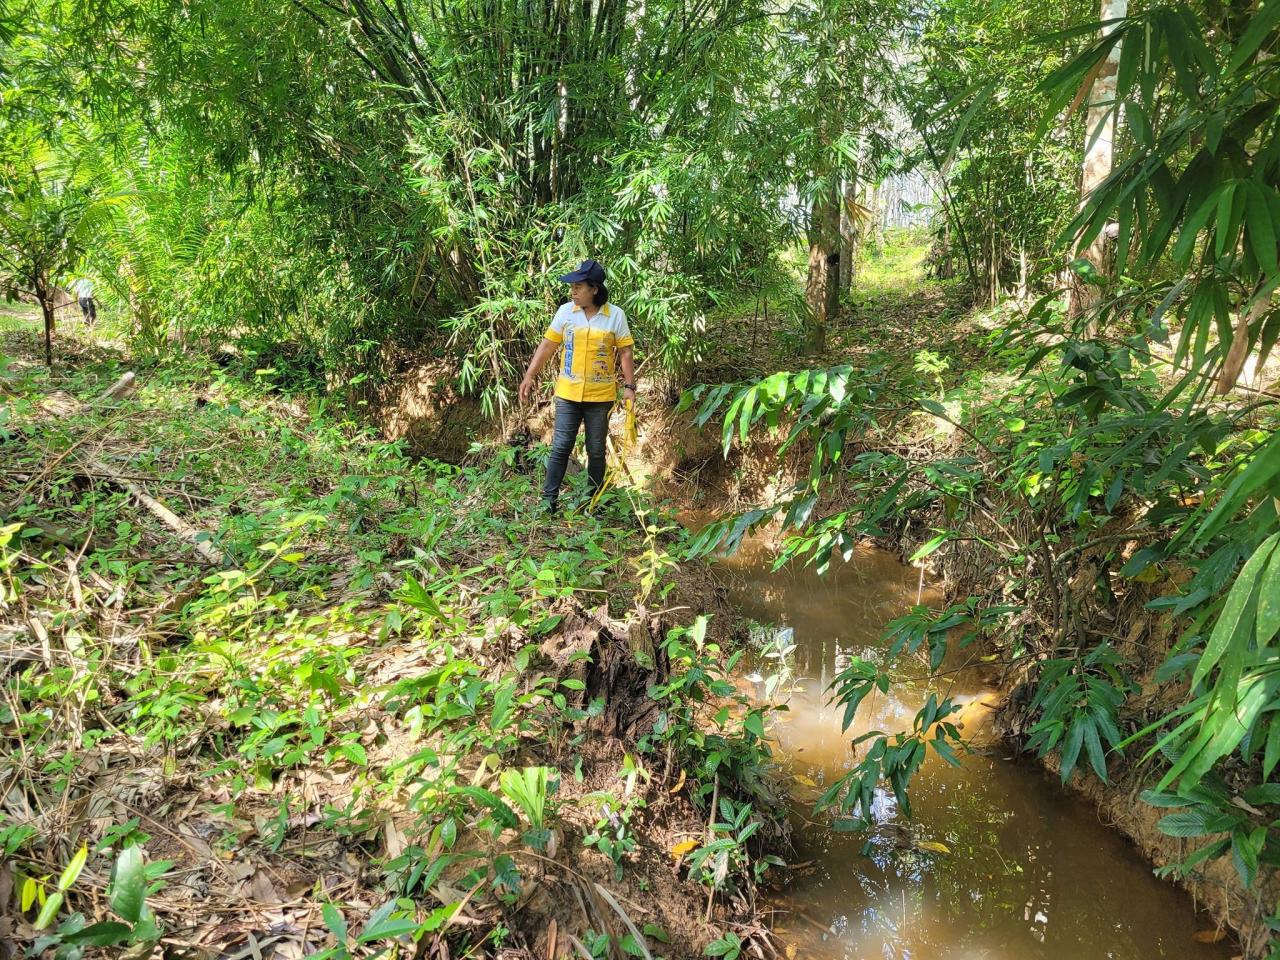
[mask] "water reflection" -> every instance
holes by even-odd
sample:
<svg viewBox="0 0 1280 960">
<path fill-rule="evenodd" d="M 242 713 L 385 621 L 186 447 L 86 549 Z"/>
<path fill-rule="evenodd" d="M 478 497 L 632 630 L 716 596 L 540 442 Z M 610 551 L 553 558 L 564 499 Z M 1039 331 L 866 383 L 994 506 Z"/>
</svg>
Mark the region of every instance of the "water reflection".
<svg viewBox="0 0 1280 960">
<path fill-rule="evenodd" d="M 774 696 L 789 696 L 790 711 L 774 725 L 780 753 L 790 761 L 797 841 L 796 861 L 811 861 L 776 899 L 776 925 L 783 942 L 795 944 L 797 957 L 902 960 L 963 960 L 1209 958 L 1229 957 L 1227 946 L 1195 943 L 1193 933 L 1212 924 L 1197 916 L 1188 897 L 1153 877 L 1150 868 L 1121 837 L 1101 825 L 1091 807 L 1067 795 L 1036 766 L 1012 759 L 984 725 L 994 697 L 973 670 L 958 671 L 933 686 L 924 681 L 900 684 L 865 701 L 853 729 L 842 734 L 839 713 L 825 701 L 828 683 L 855 658 L 880 662 L 880 629 L 918 600 L 940 602 L 917 573 L 883 552 L 866 550 L 825 578 L 794 568 L 771 573 L 765 551 L 750 548 L 720 565 L 741 613 L 764 625 L 756 639 L 795 646 L 784 659 L 791 672 Z M 958 770 L 931 756 L 912 785 L 912 820 L 904 820 L 891 793 L 877 793 L 874 806 L 875 828 L 868 834 L 837 833 L 811 820 L 813 799 L 855 761 L 850 741 L 864 730 L 904 730 L 931 689 L 966 704 L 962 719 L 973 746 Z M 777 658 L 749 663 L 743 681 L 762 695 Z"/>
</svg>

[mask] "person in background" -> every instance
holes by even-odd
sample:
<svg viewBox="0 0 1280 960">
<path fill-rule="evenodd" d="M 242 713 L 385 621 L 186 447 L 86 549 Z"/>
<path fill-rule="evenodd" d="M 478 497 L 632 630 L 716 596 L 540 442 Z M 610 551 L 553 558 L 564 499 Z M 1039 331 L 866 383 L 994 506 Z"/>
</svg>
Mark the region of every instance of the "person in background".
<svg viewBox="0 0 1280 960">
<path fill-rule="evenodd" d="M 82 313 L 82 317 L 88 329 L 92 330 L 96 322 L 96 305 L 94 297 L 94 287 L 92 281 L 83 277 L 73 281 L 72 289 L 75 294 Z"/>
<path fill-rule="evenodd" d="M 597 261 L 587 259 L 576 270 L 558 279 L 570 285 L 570 300 L 559 307 L 549 327 L 529 363 L 519 388 L 520 404 L 528 404 L 537 374 L 558 347 L 562 351 L 555 391 L 556 404 L 554 434 L 541 496 L 546 513 L 556 513 L 561 485 L 580 427 L 585 425 L 588 471 L 592 495 L 603 486 L 609 416 L 618 394 L 617 370 L 621 368 L 623 397 L 633 402 L 636 394 L 634 370 L 634 342 L 623 310 L 609 301 L 605 270 Z"/>
</svg>

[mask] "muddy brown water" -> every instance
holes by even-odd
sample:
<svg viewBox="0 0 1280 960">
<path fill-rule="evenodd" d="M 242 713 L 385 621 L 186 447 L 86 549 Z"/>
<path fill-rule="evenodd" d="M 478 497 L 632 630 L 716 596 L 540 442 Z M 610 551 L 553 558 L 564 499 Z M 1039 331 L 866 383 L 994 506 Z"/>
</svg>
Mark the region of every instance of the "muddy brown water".
<svg viewBox="0 0 1280 960">
<path fill-rule="evenodd" d="M 842 734 L 838 712 L 826 703 L 828 682 L 855 656 L 880 660 L 882 627 L 920 599 L 940 602 L 918 574 L 888 553 L 867 547 L 822 579 L 809 569 L 790 568 L 771 573 L 768 552 L 756 545 L 717 565 L 739 611 L 760 625 L 755 638 L 781 635 L 796 645 L 788 663 L 795 676 L 776 697 L 788 700 L 789 710 L 773 724 L 778 753 L 789 775 L 796 846 L 793 861 L 810 865 L 791 873 L 788 885 L 773 898 L 776 929 L 790 956 L 815 960 L 1012 960 L 1016 958 L 1144 960 L 1169 957 L 1203 960 L 1232 956 L 1228 944 L 1197 942 L 1214 924 L 1196 911 L 1189 895 L 1154 876 L 1151 867 L 1125 839 L 1099 822 L 1091 804 L 1067 792 L 1041 768 L 993 736 L 986 723 L 993 694 L 974 668 L 962 670 L 940 680 L 904 682 L 864 703 L 851 731 Z M 813 811 L 812 800 L 853 764 L 850 739 L 868 729 L 905 730 L 930 690 L 951 693 L 967 705 L 962 715 L 973 746 L 958 770 L 931 755 L 911 785 L 911 819 L 897 810 L 892 793 L 877 796 L 877 822 L 864 855 L 865 835 L 834 832 Z M 763 697 L 772 662 L 758 660 L 744 668 L 741 681 Z M 926 665 L 906 664 L 907 672 L 926 673 Z"/>
</svg>

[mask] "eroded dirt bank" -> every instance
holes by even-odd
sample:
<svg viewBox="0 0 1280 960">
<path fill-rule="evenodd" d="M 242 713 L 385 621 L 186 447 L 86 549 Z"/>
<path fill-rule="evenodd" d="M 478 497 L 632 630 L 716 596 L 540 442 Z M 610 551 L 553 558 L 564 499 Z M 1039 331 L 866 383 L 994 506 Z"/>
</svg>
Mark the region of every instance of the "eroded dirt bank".
<svg viewBox="0 0 1280 960">
<path fill-rule="evenodd" d="M 1120 539 L 1123 560 L 1140 546 L 1136 541 L 1125 541 L 1118 531 L 1101 530 L 1097 538 L 1105 544 L 1074 557 L 1067 579 L 1058 585 L 1086 634 L 1107 636 L 1127 663 L 1138 667 L 1134 677 L 1141 691 L 1128 699 L 1119 717 L 1123 731 L 1137 730 L 1165 716 L 1185 700 L 1186 689 L 1159 683 L 1155 677 L 1177 638 L 1171 618 L 1146 608 L 1149 602 L 1176 590 L 1189 574 L 1175 570 L 1162 579 L 1119 586 L 1113 572 L 1117 564 L 1104 562 L 1102 556 L 1117 540 L 1106 542 L 1109 533 Z M 1093 805 L 1101 821 L 1127 838 L 1155 870 L 1176 864 L 1218 837 L 1179 838 L 1163 832 L 1156 825 L 1170 811 L 1149 805 L 1139 795 L 1153 784 L 1150 766 L 1144 760 L 1141 747 L 1130 747 L 1126 752 L 1108 754 L 1108 783 L 1078 766 L 1067 781 L 1068 787 Z M 1235 931 L 1244 957 L 1266 957 L 1273 935 L 1266 922 L 1280 892 L 1280 881 L 1273 870 L 1262 866 L 1255 889 L 1246 891 L 1229 856 L 1203 861 L 1185 876 L 1174 871 L 1171 881 L 1186 889 L 1224 931 Z M 1035 657 L 1019 660 L 1008 635 L 982 638 L 981 654 L 1000 665 L 989 674 L 1002 695 L 994 722 L 1010 743 L 1021 748 L 1035 719 L 1030 708 L 1036 684 L 1029 672 Z M 961 542 L 935 558 L 933 574 L 951 603 L 976 595 L 995 603 L 1005 599 L 1004 587 L 983 549 L 974 542 Z M 905 559 L 927 541 L 940 517 L 928 517 L 901 529 L 887 545 Z M 1116 587 L 1105 601 L 1095 588 L 1099 578 L 1109 578 Z M 1055 775 L 1061 770 L 1057 752 L 1045 756 L 1044 767 Z M 1200 939 L 1211 942 L 1222 934 L 1206 929 Z"/>
</svg>

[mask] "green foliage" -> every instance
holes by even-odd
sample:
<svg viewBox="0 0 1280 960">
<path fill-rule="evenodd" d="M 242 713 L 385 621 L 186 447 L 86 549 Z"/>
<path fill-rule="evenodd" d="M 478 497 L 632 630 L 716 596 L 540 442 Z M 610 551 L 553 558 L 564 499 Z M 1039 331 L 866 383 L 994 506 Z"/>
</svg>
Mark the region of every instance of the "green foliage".
<svg viewBox="0 0 1280 960">
<path fill-rule="evenodd" d="M 943 217 L 937 221 L 930 267 L 941 278 L 962 274 L 974 294 L 984 302 L 996 303 L 1006 291 L 1033 289 L 1058 265 L 1053 242 L 1078 203 L 1079 144 L 1085 139 L 1078 122 L 1060 122 L 1061 114 L 1039 83 L 1044 73 L 1073 52 L 1060 34 L 1096 16 L 1096 4 L 1074 2 L 1045 7 L 952 0 L 926 8 L 913 61 L 894 77 L 896 94 L 918 139 L 905 159 L 908 165 L 930 171 L 941 183 Z M 1043 138 L 1037 133 L 1051 122 L 1053 126 Z"/>
<path fill-rule="evenodd" d="M 450 922 L 462 903 L 440 892 L 454 888 L 512 905 L 527 887 L 525 858 L 545 849 L 583 740 L 606 706 L 575 674 L 588 650 L 551 676 L 540 648 L 581 594 L 597 606 L 601 585 L 610 585 L 612 616 L 626 616 L 633 598 L 666 591 L 674 526 L 636 493 L 653 529 L 642 540 L 630 529 L 578 517 L 553 526 L 530 524 L 537 490 L 507 452 L 465 469 L 420 459 L 337 416 L 329 402 L 196 361 L 148 370 L 139 391 L 108 407 L 78 407 L 62 419 L 36 416 L 52 375 L 23 362 L 2 365 L 9 417 L 0 424 L 9 458 L 0 481 L 3 502 L 17 504 L 0 527 L 0 612 L 27 610 L 61 652 L 51 663 L 23 657 L 5 675 L 2 720 L 14 755 L 31 759 L 28 789 L 90 804 L 101 781 L 80 765 L 102 749 L 128 750 L 235 799 L 198 815 L 227 831 L 208 838 L 218 863 L 286 856 L 302 836 L 371 860 L 383 907 L 360 923 L 338 903 L 323 910 L 336 959 L 405 933 L 479 943 L 488 933 Z M 136 870 L 157 829 L 140 815 L 108 827 L 88 856 L 119 850 L 116 875 L 96 926 L 77 926 L 63 915 L 86 908 L 33 866 L 49 857 L 51 839 L 21 821 L 0 823 L 0 842 L 19 872 L 32 917 L 44 910 L 48 934 L 117 943 L 151 940 L 138 906 Z M 736 798 L 761 788 L 767 759 L 761 715 L 720 719 L 700 741 L 693 738 L 713 680 L 727 686 L 722 657 L 699 640 L 703 680 L 672 672 L 658 709 L 688 725 L 668 734 L 674 757 Z M 84 436 L 108 437 L 108 458 L 128 452 L 131 468 L 167 499 L 186 496 L 186 515 L 229 560 L 224 570 L 208 564 L 110 483 L 77 484 Z M 620 791 L 602 833 L 622 865 L 643 829 L 643 797 L 654 790 L 647 756 L 664 756 L 668 741 L 657 735 L 621 760 Z M 76 614 L 65 569 L 77 551 L 84 602 L 109 601 L 147 627 L 124 652 Z M 119 373 L 112 361 L 86 362 L 57 380 L 72 395 L 94 397 Z M 345 787 L 327 792 L 322 803 L 301 803 L 297 785 L 316 771 L 332 771 Z M 504 831 L 522 831 L 527 848 L 495 850 Z M 45 533 L 75 523 L 75 551 Z M 366 846 L 384 830 L 389 838 L 385 857 Z M 666 642 L 678 654 L 689 642 L 682 630 Z M 161 880 L 151 862 L 143 866 L 147 888 Z M 408 811 L 389 824 L 385 810 Z"/>
<path fill-rule="evenodd" d="M 741 954 L 743 943 L 741 939 L 736 933 L 728 932 L 722 937 L 708 944 L 704 951 L 704 956 L 723 957 L 727 960 L 736 960 Z"/>
<path fill-rule="evenodd" d="M 505 770 L 500 779 L 502 793 L 524 814 L 530 828 L 525 835 L 526 841 L 539 850 L 545 849 L 549 833 L 544 828 L 548 790 L 548 776 L 554 772 L 545 767 L 529 767 L 522 770 Z"/>
<path fill-rule="evenodd" d="M 1101 781 L 1107 782 L 1106 751 L 1121 747 L 1118 712 L 1125 698 L 1136 686 L 1119 672 L 1124 662 L 1107 643 L 1095 647 L 1079 660 L 1057 659 L 1042 665 L 1031 709 L 1039 718 L 1030 731 L 1026 746 L 1042 756 L 1056 750 L 1060 752 L 1060 773 L 1064 783 L 1071 777 L 1083 747 L 1094 772 Z"/>
<path fill-rule="evenodd" d="M 771 866 L 783 864 L 781 860 L 773 854 L 755 858 L 747 842 L 759 831 L 763 824 L 750 804 L 736 803 L 730 798 L 721 798 L 717 809 L 718 818 L 712 822 L 710 840 L 688 854 L 689 876 L 714 890 L 746 891 L 754 888 Z"/>
<path fill-rule="evenodd" d="M 1163 875 L 1188 876 L 1204 861 L 1221 856 L 1229 856 L 1243 884 L 1252 888 L 1261 863 L 1273 867 L 1280 864 L 1280 844 L 1263 819 L 1267 815 L 1257 807 L 1275 803 L 1278 798 L 1275 784 L 1264 784 L 1250 789 L 1235 797 L 1216 776 L 1205 776 L 1197 786 L 1181 794 L 1152 790 L 1143 792 L 1143 801 L 1157 808 L 1172 808 L 1177 811 L 1163 816 L 1157 826 L 1166 835 L 1183 838 L 1216 837 L 1183 859 L 1162 869 Z"/>
<path fill-rule="evenodd" d="M 162 931 L 146 902 L 148 886 L 157 870 L 146 867 L 140 847 L 132 846 L 122 850 L 116 858 L 107 892 L 107 901 L 117 920 L 100 920 L 89 924 L 81 913 L 73 913 L 48 932 L 39 935 L 32 946 L 35 951 L 49 951 L 58 960 L 79 960 L 89 948 L 116 947 L 152 948 L 160 939 Z M 44 931 L 52 925 L 88 859 L 89 849 L 83 846 L 63 870 L 52 893 L 46 895 L 40 890 L 41 909 L 33 924 L 36 931 Z M 153 864 L 161 872 L 167 870 L 171 863 Z M 24 909 L 31 904 L 24 892 Z"/>
<path fill-rule="evenodd" d="M 796 234 L 786 205 L 791 184 L 809 191 L 817 156 L 852 152 L 855 134 L 828 143 L 813 124 L 812 70 L 835 72 L 817 51 L 843 45 L 845 64 L 861 66 L 895 18 L 871 4 L 797 5 L 779 19 L 752 0 L 669 0 L 637 6 L 613 0 L 584 15 L 565 7 L 538 11 L 518 3 L 482 9 L 466 1 L 372 7 L 363 3 L 196 3 L 175 19 L 164 2 L 120 0 L 85 11 L 44 0 L 25 6 L 0 65 L 21 89 L 41 89 L 58 124 L 51 148 L 82 163 L 97 193 L 128 198 L 84 253 L 142 345 L 161 353 L 169 337 L 236 344 L 268 366 L 289 358 L 347 388 L 393 373 L 405 347 L 449 359 L 463 390 L 479 392 L 491 413 L 509 403 L 507 383 L 562 292 L 552 281 L 558 270 L 590 253 L 608 264 L 613 290 L 635 321 L 642 348 L 666 370 L 683 370 L 699 351 L 703 312 L 748 270 L 769 270 L 777 247 Z M 871 108 L 866 68 L 862 81 L 841 83 L 847 107 Z M 871 31 L 867 13 L 883 14 Z"/>
<path fill-rule="evenodd" d="M 598 809 L 599 814 L 592 829 L 583 836 L 583 845 L 597 849 L 614 863 L 615 880 L 621 880 L 624 872 L 623 862 L 637 849 L 638 842 L 631 822 L 638 810 L 645 805 L 640 797 L 630 796 L 620 803 L 611 792 L 590 794 L 584 799 Z"/>
<path fill-rule="evenodd" d="M 37 122 L 13 116 L 22 112 L 20 98 L 18 105 L 4 104 L 0 110 L 0 287 L 7 291 L 6 299 L 20 292 L 35 299 L 44 314 L 46 341 L 46 363 L 51 363 L 51 338 L 55 321 L 54 310 L 59 284 L 66 282 L 92 243 L 107 213 L 107 198 L 98 196 L 78 173 L 75 163 L 54 153 Z"/>
<path fill-rule="evenodd" d="M 1087 340 L 1073 336 L 1048 296 L 1004 330 L 974 337 L 987 366 L 939 389 L 933 368 L 870 364 L 774 374 L 759 381 L 698 388 L 685 395 L 703 423 L 719 416 L 726 450 L 754 430 L 776 429 L 784 452 L 792 447 L 810 454 L 809 476 L 776 501 L 706 527 L 690 545 L 696 553 L 733 546 L 753 527 L 779 518 L 793 533 L 779 558 L 808 557 L 823 566 L 835 555 L 849 557 L 859 537 L 895 536 L 926 515 L 933 531 L 914 559 L 945 559 L 963 542 L 998 573 L 999 592 L 942 612 L 918 611 L 889 627 L 892 651 L 928 648 L 933 669 L 973 631 L 953 629 L 966 620 L 997 644 L 1006 663 L 1037 656 L 1030 699 L 1030 749 L 1059 753 L 1064 778 L 1087 762 L 1094 774 L 1108 780 L 1125 744 L 1142 742 L 1146 760 L 1169 758 L 1151 782 L 1185 792 L 1231 763 L 1250 763 L 1264 781 L 1280 761 L 1273 669 L 1277 460 L 1274 405 L 1268 396 L 1223 403 L 1209 398 L 1221 352 L 1188 372 L 1159 350 L 1145 321 L 1123 335 Z M 1153 583 L 1165 585 L 1148 595 L 1151 611 L 1176 617 L 1176 640 L 1156 682 L 1192 684 L 1191 692 L 1167 718 L 1130 720 L 1140 667 L 1084 623 L 1092 604 L 1110 604 Z M 875 734 L 860 763 L 822 802 L 852 815 L 850 826 L 865 824 L 871 792 L 883 778 L 900 791 L 924 757 L 926 744 L 917 733 Z M 854 662 L 835 689 L 850 719 L 867 694 L 892 676 L 875 664 Z M 912 449 L 962 436 L 944 455 L 913 456 Z M 1070 586 L 1081 557 L 1089 557 L 1090 582 Z"/>
<path fill-rule="evenodd" d="M 1274 475 L 1274 435 L 1265 430 L 1231 428 L 1252 414 L 1163 404 L 1153 362 L 1136 339 L 1119 349 L 1067 342 L 1057 369 L 1038 367 L 1045 350 L 995 337 L 1006 364 L 1037 371 L 996 400 L 985 398 L 980 377 L 917 404 L 937 423 L 961 425 L 980 453 L 915 462 L 883 449 L 887 437 L 914 424 L 910 405 L 892 406 L 903 387 L 878 388 L 879 372 L 862 375 L 849 368 L 776 375 L 755 384 L 702 390 L 704 420 L 724 409 L 724 438 L 729 445 L 754 425 L 789 418 L 784 444 L 805 443 L 813 450 L 809 479 L 780 502 L 707 527 L 690 546 L 700 552 L 737 541 L 753 525 L 777 516 L 798 529 L 782 556 L 809 556 L 824 564 L 836 551 L 849 555 L 859 535 L 881 536 L 925 509 L 947 522 L 917 553 L 918 559 L 943 553 L 958 539 L 975 540 L 1005 571 L 1004 603 L 970 602 L 940 613 L 919 609 L 888 627 L 890 654 L 928 647 L 932 668 L 976 632 L 989 634 L 1034 603 L 1075 644 L 1052 646 L 1037 670 L 1030 749 L 1060 752 L 1064 779 L 1083 753 L 1098 776 L 1107 778 L 1107 754 L 1132 737 L 1121 728 L 1125 699 L 1136 688 L 1127 664 L 1108 644 L 1081 643 L 1071 597 L 1055 588 L 1075 555 L 1100 550 L 1112 577 L 1145 578 L 1157 563 L 1194 561 L 1197 571 L 1184 590 L 1151 605 L 1193 619 L 1162 678 L 1214 679 L 1214 689 L 1194 696 L 1166 729 L 1152 725 L 1149 757 L 1162 748 L 1179 756 L 1164 779 L 1187 787 L 1237 750 L 1262 758 L 1268 777 L 1277 759 L 1266 753 L 1272 701 L 1269 646 L 1274 635 L 1270 585 L 1275 511 L 1269 493 Z M 925 743 L 918 735 L 876 739 L 853 774 L 823 798 L 864 822 L 871 791 L 882 777 L 901 789 L 923 759 Z M 854 661 L 836 681 L 836 695 L 846 707 L 846 725 L 868 692 L 891 681 L 876 665 Z M 847 494 L 839 511 L 823 516 L 814 511 L 832 485 Z M 1129 537 L 1163 544 L 1123 556 L 1115 547 Z M 1135 530 L 1130 498 L 1154 504 Z M 1126 525 L 1123 537 L 1108 532 L 1116 520 Z M 841 398 L 834 402 L 828 385 L 835 381 Z M 1030 527 L 1019 516 L 1044 518 Z M 854 443 L 866 452 L 848 455 Z"/>
<path fill-rule="evenodd" d="M 701 797 L 709 802 L 715 778 L 733 782 L 767 807 L 776 799 L 766 775 L 771 762 L 771 752 L 765 737 L 765 708 L 755 705 L 738 691 L 729 678 L 745 654 L 739 649 L 726 656 L 717 644 L 706 642 L 707 619 L 699 616 L 691 627 L 671 629 L 663 644 L 670 665 L 670 682 L 649 689 L 649 696 L 660 704 L 660 713 L 651 733 L 639 740 L 641 750 L 654 755 L 670 756 L 689 776 L 699 779 Z M 705 707 L 714 707 L 709 724 L 703 715 Z"/>
</svg>

